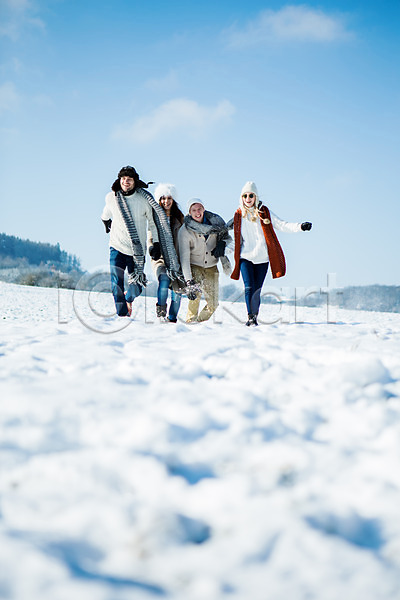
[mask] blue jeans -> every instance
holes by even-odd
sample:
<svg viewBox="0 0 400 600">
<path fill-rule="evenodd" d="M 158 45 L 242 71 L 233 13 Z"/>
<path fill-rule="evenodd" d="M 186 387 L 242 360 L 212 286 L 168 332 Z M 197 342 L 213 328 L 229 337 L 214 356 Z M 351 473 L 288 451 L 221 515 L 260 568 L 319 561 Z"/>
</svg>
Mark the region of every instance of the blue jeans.
<svg viewBox="0 0 400 600">
<path fill-rule="evenodd" d="M 128 310 L 126 302 L 133 302 L 134 299 L 141 294 L 143 288 L 138 284 L 133 284 L 129 285 L 126 295 L 124 293 L 124 279 L 125 269 L 127 269 L 129 274 L 134 271 L 134 262 L 133 257 L 124 254 L 110 247 L 110 264 L 111 286 L 116 309 L 118 316 L 128 316 Z"/>
<path fill-rule="evenodd" d="M 168 292 L 171 281 L 166 273 L 160 273 L 158 280 L 159 282 L 157 296 L 157 303 L 162 306 L 166 306 L 168 297 Z M 169 308 L 168 316 L 169 320 L 175 321 L 180 307 L 181 299 L 181 295 L 176 293 L 171 289 L 171 302 Z"/>
<path fill-rule="evenodd" d="M 263 283 L 267 274 L 269 262 L 265 263 L 255 264 L 245 259 L 240 259 L 240 272 L 241 272 L 245 288 L 245 300 L 248 314 L 258 315 L 260 304 L 260 296 Z"/>
</svg>

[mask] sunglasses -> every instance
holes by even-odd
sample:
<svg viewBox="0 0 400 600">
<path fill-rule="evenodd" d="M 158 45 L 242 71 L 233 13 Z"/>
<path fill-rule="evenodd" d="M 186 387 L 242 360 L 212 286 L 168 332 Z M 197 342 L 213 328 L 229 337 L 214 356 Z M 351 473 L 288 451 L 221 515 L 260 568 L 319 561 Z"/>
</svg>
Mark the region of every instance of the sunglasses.
<svg viewBox="0 0 400 600">
<path fill-rule="evenodd" d="M 171 196 L 162 196 L 161 195 L 160 200 L 173 200 L 173 197 Z"/>
<path fill-rule="evenodd" d="M 246 199 L 248 195 L 249 199 L 253 199 L 255 196 L 256 195 L 252 193 L 246 194 L 247 193 L 243 194 L 242 193 L 242 198 L 245 199 Z"/>
</svg>

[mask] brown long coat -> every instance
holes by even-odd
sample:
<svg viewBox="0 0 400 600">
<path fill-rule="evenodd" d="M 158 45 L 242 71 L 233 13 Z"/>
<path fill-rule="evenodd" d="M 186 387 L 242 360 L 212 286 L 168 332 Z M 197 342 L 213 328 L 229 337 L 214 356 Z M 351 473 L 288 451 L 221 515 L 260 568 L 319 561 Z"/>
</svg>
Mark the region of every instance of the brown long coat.
<svg viewBox="0 0 400 600">
<path fill-rule="evenodd" d="M 271 272 L 273 278 L 278 278 L 284 276 L 286 272 L 286 266 L 284 254 L 271 222 L 271 216 L 269 210 L 266 206 L 262 205 L 259 211 L 261 224 L 268 250 Z M 240 260 L 241 238 L 241 232 L 242 212 L 240 207 L 235 213 L 234 218 L 234 243 L 235 241 L 234 253 L 235 265 L 230 278 L 238 280 L 240 275 Z"/>
</svg>

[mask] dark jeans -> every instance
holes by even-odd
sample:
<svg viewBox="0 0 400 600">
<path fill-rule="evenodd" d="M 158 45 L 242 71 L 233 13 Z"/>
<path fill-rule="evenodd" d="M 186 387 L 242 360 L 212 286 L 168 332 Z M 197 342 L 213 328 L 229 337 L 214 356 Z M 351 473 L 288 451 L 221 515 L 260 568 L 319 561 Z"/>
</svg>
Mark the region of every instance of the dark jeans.
<svg viewBox="0 0 400 600">
<path fill-rule="evenodd" d="M 168 292 L 171 281 L 166 273 L 161 273 L 158 278 L 159 284 L 158 286 L 157 301 L 159 305 L 164 306 L 167 304 Z M 168 316 L 169 320 L 175 321 L 180 307 L 181 299 L 181 295 L 176 293 L 171 289 L 171 301 Z"/>
<path fill-rule="evenodd" d="M 245 300 L 248 313 L 258 315 L 260 304 L 260 296 L 263 283 L 267 274 L 269 262 L 263 263 L 255 264 L 245 259 L 240 259 L 240 270 L 243 280 L 245 288 Z"/>
<path fill-rule="evenodd" d="M 128 316 L 128 311 L 126 302 L 133 302 L 134 299 L 141 294 L 143 288 L 138 284 L 133 284 L 129 285 L 126 295 L 124 293 L 124 279 L 125 269 L 127 269 L 129 274 L 134 271 L 134 264 L 133 257 L 124 254 L 110 247 L 110 270 L 112 291 L 118 316 Z"/>
</svg>

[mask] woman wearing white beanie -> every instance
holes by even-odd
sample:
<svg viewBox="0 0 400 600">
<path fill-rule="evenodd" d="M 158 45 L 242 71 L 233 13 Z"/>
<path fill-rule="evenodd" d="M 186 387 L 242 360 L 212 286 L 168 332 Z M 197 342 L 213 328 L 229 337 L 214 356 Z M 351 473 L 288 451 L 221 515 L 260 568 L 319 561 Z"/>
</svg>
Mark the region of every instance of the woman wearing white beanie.
<svg viewBox="0 0 400 600">
<path fill-rule="evenodd" d="M 166 322 L 177 322 L 177 317 L 181 301 L 181 294 L 176 292 L 172 287 L 171 281 L 168 275 L 162 254 L 158 259 L 151 261 L 153 271 L 157 279 L 158 283 L 156 310 L 157 317 Z M 174 185 L 169 183 L 161 183 L 157 185 L 154 194 L 154 198 L 164 210 L 170 227 L 175 248 L 178 255 L 178 233 L 183 222 L 184 216 L 177 204 L 177 191 Z M 148 236 L 149 253 L 151 253 L 153 242 L 150 230 Z M 167 317 L 167 302 L 169 289 L 171 289 L 171 299 Z"/>
<path fill-rule="evenodd" d="M 258 192 L 255 182 L 248 181 L 242 188 L 239 207 L 235 213 L 233 220 L 234 238 L 234 253 L 235 265 L 230 278 L 238 280 L 241 273 L 245 288 L 245 298 L 248 315 L 247 326 L 258 325 L 257 318 L 259 310 L 261 289 L 270 263 L 272 278 L 284 277 L 286 270 L 285 258 L 274 229 L 286 232 L 309 231 L 313 225 L 309 222 L 297 223 L 289 223 L 280 219 L 260 201 Z"/>
</svg>

